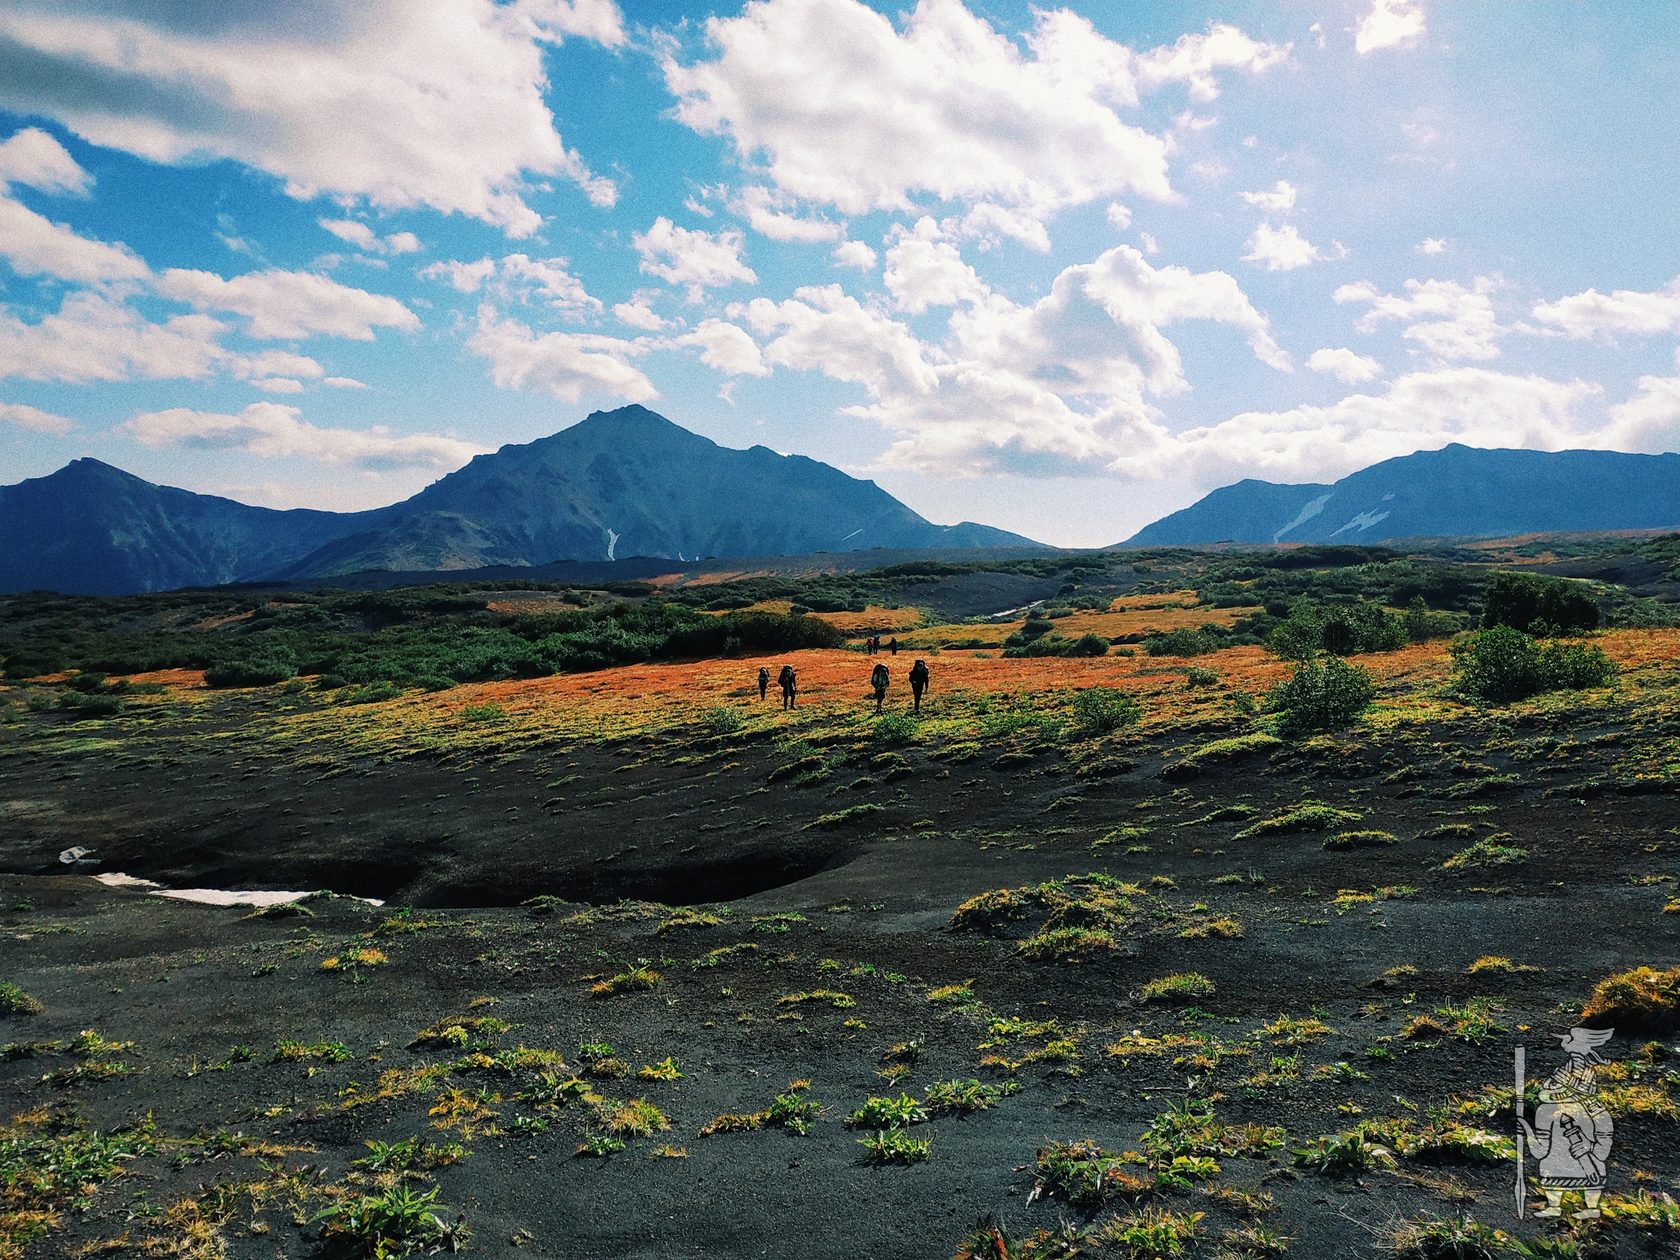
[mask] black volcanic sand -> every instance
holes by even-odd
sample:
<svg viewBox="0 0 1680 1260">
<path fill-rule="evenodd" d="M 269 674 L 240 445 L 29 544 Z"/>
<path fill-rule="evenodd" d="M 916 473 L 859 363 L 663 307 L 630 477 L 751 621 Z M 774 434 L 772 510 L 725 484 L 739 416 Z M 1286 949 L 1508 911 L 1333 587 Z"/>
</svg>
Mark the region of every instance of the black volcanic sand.
<svg viewBox="0 0 1680 1260">
<path fill-rule="evenodd" d="M 0 1073 L 11 1116 L 103 1131 L 151 1115 L 164 1142 L 70 1209 L 25 1255 L 329 1256 L 312 1214 L 354 1186 L 350 1166 L 370 1140 L 462 1141 L 471 1155 L 431 1174 L 441 1204 L 466 1216 L 473 1254 L 584 1257 L 946 1257 L 984 1213 L 1018 1233 L 1150 1206 L 1204 1214 L 1194 1255 L 1215 1256 L 1224 1232 L 1250 1220 L 1292 1237 L 1292 1257 L 1381 1255 L 1386 1228 L 1419 1213 L 1466 1214 L 1526 1238 L 1545 1235 L 1543 1223 L 1513 1219 L 1510 1165 L 1402 1158 L 1397 1170 L 1342 1181 L 1292 1169 L 1288 1151 L 1364 1119 L 1412 1119 L 1510 1080 L 1512 1044 L 1526 1042 L 1535 1076 L 1557 1065 L 1555 1043 L 1598 978 L 1637 965 L 1680 961 L 1680 916 L 1662 913 L 1680 871 L 1680 818 L 1672 783 L 1635 793 L 1619 772 L 1628 734 L 1557 714 L 1520 729 L 1498 720 L 1254 755 L 1175 786 L 1158 771 L 1196 741 L 1130 746 L 1082 770 L 1056 751 L 951 764 L 932 749 L 901 749 L 911 773 L 849 789 L 850 772 L 805 789 L 766 781 L 777 761 L 769 745 L 718 743 L 679 765 L 675 740 L 343 766 L 322 780 L 251 744 L 162 765 L 104 747 L 48 753 L 14 742 L 0 757 L 0 975 L 41 1001 L 42 1014 L 0 1018 Z M 1035 1153 L 1048 1142 L 1090 1138 L 1113 1152 L 1137 1151 L 1150 1120 L 1186 1098 L 1211 1098 L 1220 1121 L 1284 1126 L 1284 1148 L 1231 1158 L 1204 1187 L 1117 1200 L 1098 1213 L 1033 1193 Z M 474 1065 L 468 1048 L 409 1048 L 421 1028 L 484 1014 L 511 1024 L 481 1046 L 558 1051 L 576 1071 L 581 1043 L 609 1042 L 632 1074 L 591 1083 L 605 1099 L 650 1099 L 671 1127 L 604 1159 L 573 1154 L 592 1129 L 586 1105 L 533 1101 L 537 1070 Z M 1043 914 L 987 933 L 951 930 L 952 910 L 976 893 L 1098 871 L 1138 885 L 1120 947 L 1071 963 L 1026 958 L 1017 947 Z M 914 1167 L 870 1167 L 845 1116 L 867 1099 L 954 1078 L 1020 1082 L 994 1109 L 914 1125 L 932 1154 Z M 290 918 L 185 904 L 52 873 L 60 847 L 96 847 L 108 868 L 184 886 L 334 889 L 418 907 L 408 914 L 333 896 Z M 1234 804 L 1269 814 L 1308 797 L 1356 811 L 1399 844 L 1327 852 L 1317 831 L 1234 840 L 1246 820 L 1197 821 Z M 1680 1191 L 1680 1121 L 1651 1113 L 1618 1116 L 1612 1189 Z M 779 1129 L 698 1136 L 719 1113 L 762 1110 L 796 1078 L 825 1106 L 808 1137 Z M 1501 1030 L 1480 1041 L 1402 1034 L 1412 1018 L 1489 997 Z M 1173 1064 L 1196 1048 L 1119 1059 L 1103 1049 L 1130 1032 L 1217 1038 L 1217 1064 Z M 1473 839 L 1505 832 L 1531 856 L 1515 864 L 1447 873 L 1438 865 Z M 1216 986 L 1189 1009 L 1140 1001 L 1142 983 L 1194 970 Z M 1594 1232 L 1607 1255 L 1673 1255 L 1673 1237 L 1619 1225 Z M 494 1112 L 466 1139 L 429 1113 L 452 1086 Z M 91 1055 L 128 1071 L 90 1080 L 64 1045 L 87 1029 L 134 1048 Z M 453 1063 L 423 1089 L 347 1107 L 392 1070 Z M 653 990 L 592 998 L 589 985 L 644 960 L 663 977 Z M 275 1045 L 342 1042 L 345 1061 L 281 1062 Z M 1295 1047 L 1261 1028 L 1283 1014 L 1331 1028 Z M 178 1251 L 189 1217 L 219 1229 L 226 1251 Z M 911 1040 L 922 1048 L 901 1082 L 883 1080 L 884 1053 Z M 721 924 L 666 927 L 671 913 L 649 902 L 708 907 Z M 1497 1101 L 1463 1111 L 1464 1124 L 1510 1133 Z M 807 823 L 862 800 L 883 810 L 830 828 Z M 1057 1021 L 1057 1029 L 1013 1037 L 992 1027 L 1006 1017 Z M 1482 955 L 1503 955 L 1539 970 L 1466 974 Z M 383 951 L 382 966 L 322 968 L 355 947 Z M 1179 934 L 1217 917 L 1241 923 L 1240 939 Z M 1332 904 L 1336 892 L 1402 886 L 1416 894 Z M 670 1057 L 681 1080 L 637 1080 L 635 1069 Z M 1513 757 L 1539 738 L 1569 749 L 1565 758 Z M 968 982 L 971 1000 L 932 1002 L 930 989 Z M 301 1174 L 295 1198 L 272 1189 L 281 1174 Z M 1637 738 L 1674 741 L 1669 717 Z M 1469 833 L 1416 838 L 1450 820 Z M 1632 1036 L 1611 1043 L 1614 1058 L 1634 1056 Z"/>
</svg>

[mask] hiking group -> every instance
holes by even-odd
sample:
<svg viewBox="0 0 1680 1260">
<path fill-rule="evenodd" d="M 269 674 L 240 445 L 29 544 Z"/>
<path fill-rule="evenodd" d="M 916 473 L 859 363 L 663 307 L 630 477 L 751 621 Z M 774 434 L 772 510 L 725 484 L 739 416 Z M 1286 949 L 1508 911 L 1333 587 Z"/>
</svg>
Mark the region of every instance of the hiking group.
<svg viewBox="0 0 1680 1260">
<path fill-rule="evenodd" d="M 883 646 L 880 636 L 876 635 L 867 637 L 865 641 L 866 652 L 870 655 L 876 655 L 885 647 L 892 655 L 896 656 L 899 648 L 898 640 L 894 636 Z"/>
<path fill-rule="evenodd" d="M 908 674 L 913 701 L 913 711 L 919 715 L 930 678 L 930 670 L 923 659 L 917 657 Z M 890 683 L 890 671 L 884 663 L 876 663 L 870 674 L 870 691 L 875 701 L 875 713 L 881 713 Z M 783 664 L 776 679 L 781 694 L 782 710 L 796 708 L 797 673 L 790 665 Z M 768 667 L 760 667 L 757 677 L 758 693 L 761 701 L 766 699 L 771 677 Z M 890 649 L 896 654 L 897 642 L 894 638 Z M 879 641 L 871 638 L 867 643 L 874 644 Z"/>
</svg>

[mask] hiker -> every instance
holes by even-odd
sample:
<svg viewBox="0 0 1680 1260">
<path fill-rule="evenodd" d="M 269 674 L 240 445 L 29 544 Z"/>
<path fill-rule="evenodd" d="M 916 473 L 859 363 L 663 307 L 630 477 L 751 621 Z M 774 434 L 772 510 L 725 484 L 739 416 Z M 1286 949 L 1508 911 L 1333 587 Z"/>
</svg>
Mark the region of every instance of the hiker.
<svg viewBox="0 0 1680 1260">
<path fill-rule="evenodd" d="M 871 675 L 871 686 L 874 693 L 876 706 L 875 713 L 882 713 L 882 707 L 889 684 L 889 672 L 886 665 L 878 663 L 874 668 Z"/>
<path fill-rule="evenodd" d="M 877 648 L 877 639 L 873 636 L 866 636 L 866 652 L 870 655 L 875 655 Z"/>
<path fill-rule="evenodd" d="M 782 695 L 782 708 L 786 710 L 795 707 L 797 684 L 796 673 L 790 665 L 784 665 L 781 669 L 777 679 Z"/>
<path fill-rule="evenodd" d="M 896 656 L 899 649 L 899 643 L 895 636 L 889 640 L 889 648 L 892 655 Z"/>
<path fill-rule="evenodd" d="M 761 667 L 758 672 L 757 679 L 758 692 L 760 697 L 761 702 L 766 698 L 768 686 L 770 681 L 770 673 L 767 667 Z"/>
<path fill-rule="evenodd" d="M 924 660 L 919 658 L 914 662 L 908 676 L 913 695 L 914 711 L 919 715 L 923 694 L 929 682 L 930 672 Z"/>
</svg>

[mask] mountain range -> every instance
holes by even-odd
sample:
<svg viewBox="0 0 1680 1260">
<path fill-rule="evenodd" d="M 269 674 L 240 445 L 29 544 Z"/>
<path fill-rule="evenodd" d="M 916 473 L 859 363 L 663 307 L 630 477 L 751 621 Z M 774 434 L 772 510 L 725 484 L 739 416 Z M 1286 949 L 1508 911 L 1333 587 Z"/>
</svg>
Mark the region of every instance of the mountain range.
<svg viewBox="0 0 1680 1260">
<path fill-rule="evenodd" d="M 117 594 L 226 583 L 322 578 L 366 570 L 456 570 L 642 556 L 682 560 L 876 549 L 1039 547 L 1020 535 L 972 523 L 933 525 L 874 484 L 807 457 L 781 455 L 764 447 L 726 449 L 638 405 L 590 416 L 552 436 L 482 455 L 403 502 L 358 513 L 267 509 L 148 482 L 93 459 L 79 459 L 48 476 L 0 488 L 0 591 L 47 589 L 68 593 Z"/>
<path fill-rule="evenodd" d="M 1201 545 L 1223 542 L 1254 544 L 1313 543 L 1370 543 L 1441 537 L 1491 537 L 1540 532 L 1587 532 L 1680 527 L 1680 454 L 1649 455 L 1587 450 L 1549 452 L 1515 449 L 1481 449 L 1454 444 L 1383 461 L 1329 484 L 1279 484 L 1247 479 L 1215 490 L 1191 506 L 1151 523 L 1122 545 Z"/>
</svg>

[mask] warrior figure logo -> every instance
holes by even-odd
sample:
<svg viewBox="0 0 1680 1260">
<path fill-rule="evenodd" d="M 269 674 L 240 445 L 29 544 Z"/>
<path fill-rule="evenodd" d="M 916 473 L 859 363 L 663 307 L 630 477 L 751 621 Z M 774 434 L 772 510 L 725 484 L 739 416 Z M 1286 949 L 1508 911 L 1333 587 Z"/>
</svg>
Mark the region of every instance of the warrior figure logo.
<svg viewBox="0 0 1680 1260">
<path fill-rule="evenodd" d="M 1558 1037 L 1567 1061 L 1538 1087 L 1540 1101 L 1531 1124 L 1526 1117 L 1523 1095 L 1524 1048 L 1516 1048 L 1516 1117 L 1520 1130 L 1515 1194 L 1519 1218 L 1524 1212 L 1526 1193 L 1523 1148 L 1538 1161 L 1538 1181 L 1547 1205 L 1535 1214 L 1540 1217 L 1561 1217 L 1564 1193 L 1580 1190 L 1586 1206 L 1573 1214 L 1577 1220 L 1600 1217 L 1600 1203 L 1607 1179 L 1607 1162 L 1614 1137 L 1611 1117 L 1599 1099 L 1595 1068 L 1605 1062 L 1596 1050 L 1612 1038 L 1614 1030 L 1595 1030 L 1578 1027 Z"/>
</svg>

